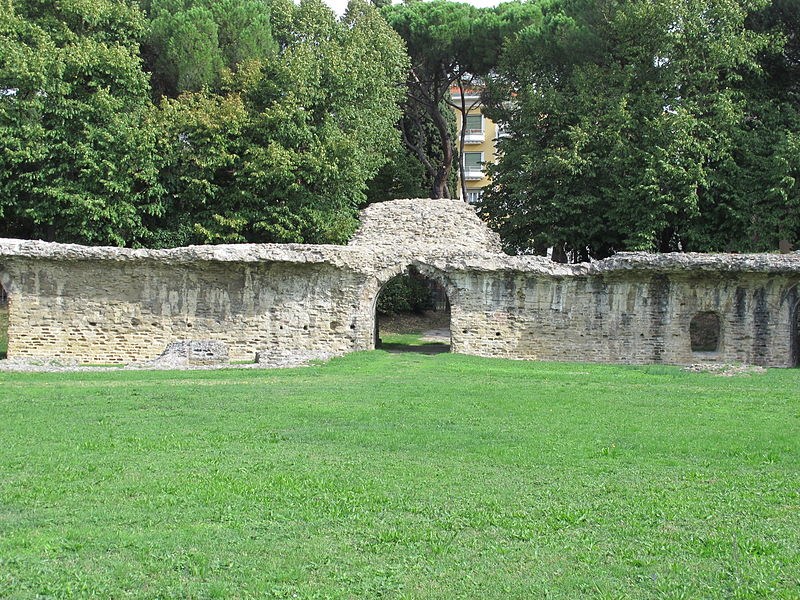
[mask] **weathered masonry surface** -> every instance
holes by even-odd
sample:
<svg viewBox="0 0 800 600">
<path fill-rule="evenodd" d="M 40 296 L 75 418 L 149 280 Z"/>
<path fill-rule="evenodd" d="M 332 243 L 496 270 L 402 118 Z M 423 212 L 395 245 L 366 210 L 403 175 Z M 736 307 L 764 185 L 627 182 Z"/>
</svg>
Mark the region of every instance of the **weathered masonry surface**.
<svg viewBox="0 0 800 600">
<path fill-rule="evenodd" d="M 156 358 L 172 341 L 200 340 L 224 343 L 232 360 L 252 360 L 257 354 L 265 362 L 288 355 L 321 356 L 374 348 L 375 340 L 375 304 L 379 291 L 390 279 L 411 267 L 445 287 L 451 306 L 451 346 L 454 352 L 525 359 L 636 363 L 690 364 L 699 362 L 742 363 L 783 367 L 797 365 L 799 351 L 800 255 L 724 255 L 623 253 L 602 261 L 575 265 L 560 265 L 541 257 L 503 255 L 498 239 L 465 203 L 445 200 L 399 200 L 370 206 L 362 214 L 362 227 L 348 246 L 280 245 L 197 246 L 165 250 L 137 250 L 0 239 L 0 282 L 9 294 L 9 357 L 70 359 L 90 363 L 128 363 Z M 714 329 L 699 342 L 693 341 L 699 322 Z"/>
</svg>

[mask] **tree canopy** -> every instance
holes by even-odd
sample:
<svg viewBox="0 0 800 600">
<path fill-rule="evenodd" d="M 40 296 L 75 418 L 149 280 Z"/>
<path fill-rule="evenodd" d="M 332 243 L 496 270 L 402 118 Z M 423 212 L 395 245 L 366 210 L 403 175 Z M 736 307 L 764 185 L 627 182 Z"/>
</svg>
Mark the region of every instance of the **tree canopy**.
<svg viewBox="0 0 800 600">
<path fill-rule="evenodd" d="M 3 235 L 85 243 L 164 246 L 198 242 L 247 241 L 344 242 L 354 228 L 357 208 L 365 202 L 366 184 L 400 144 L 394 127 L 408 63 L 402 42 L 371 5 L 353 0 L 340 20 L 319 0 L 303 0 L 298 6 L 289 0 L 154 0 L 140 4 L 123 0 L 42 2 L 4 0 L 7 10 L 0 12 L 0 132 L 8 149 L 0 157 L 0 211 Z"/>
<path fill-rule="evenodd" d="M 450 90 L 485 82 L 484 110 L 510 134 L 499 142 L 502 160 L 490 169 L 494 181 L 481 206 L 481 215 L 500 232 L 510 252 L 546 252 L 574 260 L 603 257 L 620 250 L 775 250 L 781 240 L 800 242 L 800 0 L 520 0 L 485 9 L 445 0 L 396 4 L 353 0 L 340 20 L 319 0 L 59 0 L 0 0 L 0 235 L 95 244 L 166 246 L 230 241 L 344 242 L 354 229 L 357 209 L 367 202 L 399 196 L 453 195 L 459 150 Z"/>
<path fill-rule="evenodd" d="M 543 252 L 548 247 L 575 260 L 604 256 L 620 250 L 775 250 L 779 239 L 798 240 L 797 133 L 796 76 L 783 78 L 797 63 L 792 61 L 794 29 L 787 29 L 780 3 L 730 0 L 666 0 L 657 3 L 641 0 L 621 3 L 610 0 L 561 0 L 542 4 L 543 20 L 509 39 L 491 88 L 489 116 L 505 124 L 512 136 L 501 141 L 502 161 L 492 169 L 493 185 L 483 202 L 482 213 L 500 232 L 510 252 Z M 766 91 L 770 80 L 781 92 Z"/>
<path fill-rule="evenodd" d="M 147 80 L 138 55 L 138 40 L 146 28 L 145 18 L 135 5 L 113 1 L 47 3 L 6 1 L 0 17 L 0 138 L 4 141 L 0 162 L 0 229 L 1 235 L 115 244 L 136 243 L 146 238 L 142 217 L 161 213 L 160 190 L 152 157 L 156 140 L 147 126 L 151 113 Z"/>
</svg>

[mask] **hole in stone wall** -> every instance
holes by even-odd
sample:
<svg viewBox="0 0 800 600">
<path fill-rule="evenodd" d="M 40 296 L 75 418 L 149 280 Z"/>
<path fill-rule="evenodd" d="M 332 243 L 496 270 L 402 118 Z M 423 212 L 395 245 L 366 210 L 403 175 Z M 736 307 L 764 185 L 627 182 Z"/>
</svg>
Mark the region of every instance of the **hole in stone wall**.
<svg viewBox="0 0 800 600">
<path fill-rule="evenodd" d="M 434 280 L 421 275 L 414 267 L 410 267 L 408 273 L 399 275 L 387 282 L 380 291 L 376 303 L 376 316 L 375 347 L 392 352 L 416 352 L 430 354 L 449 352 L 451 348 L 450 315 L 450 304 L 444 287 Z"/>
<path fill-rule="evenodd" d="M 6 289 L 0 284 L 0 359 L 4 359 L 7 355 L 8 339 L 9 309 L 9 298 Z"/>
<path fill-rule="evenodd" d="M 720 333 L 720 319 L 716 312 L 702 312 L 695 315 L 691 320 L 689 329 L 691 346 L 692 352 L 714 352 L 719 349 Z"/>
</svg>

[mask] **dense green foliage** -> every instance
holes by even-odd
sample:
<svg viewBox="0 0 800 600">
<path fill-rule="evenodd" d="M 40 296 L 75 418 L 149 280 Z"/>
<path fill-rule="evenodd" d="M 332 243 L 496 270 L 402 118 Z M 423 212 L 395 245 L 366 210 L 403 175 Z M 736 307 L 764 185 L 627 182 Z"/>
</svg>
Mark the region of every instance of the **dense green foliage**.
<svg viewBox="0 0 800 600">
<path fill-rule="evenodd" d="M 222 69 L 236 70 L 241 64 L 251 60 L 262 60 L 276 56 L 278 48 L 272 34 L 270 3 L 266 0 L 152 0 L 147 6 L 151 21 L 149 34 L 142 52 L 147 60 L 146 70 L 152 73 L 153 89 L 156 95 L 166 94 L 174 97 L 185 91 L 199 91 L 205 87 L 219 86 Z"/>
<path fill-rule="evenodd" d="M 152 110 L 146 76 L 138 59 L 138 40 L 147 28 L 143 15 L 132 5 L 116 1 L 42 3 L 4 0 L 0 16 L 0 131 L 3 149 L 0 153 L 0 235 L 115 244 L 134 243 L 144 239 L 143 216 L 160 214 L 160 190 L 154 160 L 155 136 L 147 124 Z"/>
<path fill-rule="evenodd" d="M 340 22 L 319 0 L 306 0 L 297 7 L 291 2 L 274 2 L 274 34 L 281 44 L 279 57 L 250 62 L 222 79 L 222 92 L 190 92 L 162 103 L 160 127 L 165 160 L 161 178 L 167 190 L 167 213 L 179 216 L 180 222 L 167 222 L 165 237 L 178 230 L 181 242 L 252 241 L 338 243 L 346 241 L 356 226 L 356 210 L 365 200 L 366 181 L 376 174 L 398 142 L 393 125 L 399 114 L 397 104 L 406 63 L 401 43 L 370 6 L 355 2 Z"/>
<path fill-rule="evenodd" d="M 401 41 L 371 6 L 354 0 L 340 20 L 319 0 L 304 0 L 298 6 L 289 0 L 154 0 L 140 4 L 125 0 L 38 2 L 31 0 L 3 0 L 0 17 L 0 134 L 6 147 L 0 158 L 0 235 L 97 244 L 168 246 L 196 242 L 249 241 L 344 242 L 352 232 L 357 208 L 365 202 L 366 185 L 400 144 L 395 124 L 408 60 Z"/>
<path fill-rule="evenodd" d="M 774 251 L 781 240 L 800 243 L 800 0 L 542 0 L 504 3 L 486 10 L 447 0 L 400 3 L 353 1 L 341 20 L 319 0 L 119 0 L 0 0 L 0 235 L 92 244 L 165 246 L 225 242 L 344 242 L 354 229 L 357 209 L 365 203 L 399 197 L 455 195 L 460 151 L 454 120 L 452 90 L 488 83 L 487 113 L 512 135 L 499 143 L 504 158 L 492 171 L 494 185 L 485 196 L 481 212 L 513 252 L 543 252 L 552 246 L 556 257 L 575 260 L 606 256 L 618 250 Z"/>
<path fill-rule="evenodd" d="M 4 374 L 0 394 L 0 597 L 206 598 L 631 598 L 796 598 L 800 580 L 800 505 L 799 370 L 779 370 L 728 379 L 663 367 L 622 367 L 493 360 L 447 354 L 428 356 L 371 352 L 347 356 L 322 366 L 301 369 L 50 374 Z"/>
<path fill-rule="evenodd" d="M 509 39 L 491 93 L 494 106 L 489 116 L 506 124 L 512 135 L 501 142 L 503 161 L 493 170 L 494 188 L 486 195 L 483 213 L 502 235 L 510 251 L 541 251 L 550 246 L 574 259 L 606 256 L 618 250 L 776 250 L 780 239 L 800 242 L 800 176 L 797 40 L 798 2 L 783 0 L 771 4 L 754 0 L 680 0 L 617 2 L 610 0 L 559 0 L 542 4 L 543 21 Z"/>
<path fill-rule="evenodd" d="M 426 284 L 424 278 L 410 274 L 403 274 L 392 279 L 383 287 L 378 295 L 376 309 L 379 314 L 390 315 L 397 313 L 421 313 L 434 307 L 431 289 Z"/>
</svg>

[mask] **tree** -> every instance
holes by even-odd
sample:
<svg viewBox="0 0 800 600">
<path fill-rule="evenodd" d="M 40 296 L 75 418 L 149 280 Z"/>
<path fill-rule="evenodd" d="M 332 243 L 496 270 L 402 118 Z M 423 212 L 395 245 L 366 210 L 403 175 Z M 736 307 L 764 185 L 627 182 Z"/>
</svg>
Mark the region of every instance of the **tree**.
<svg viewBox="0 0 800 600">
<path fill-rule="evenodd" d="M 153 80 L 154 88 L 164 95 L 175 97 L 184 91 L 198 91 L 203 88 L 215 85 L 223 64 L 221 51 L 218 38 L 218 27 L 210 10 L 200 6 L 196 6 L 173 13 L 165 11 L 154 20 L 152 26 L 151 43 L 157 58 L 153 67 Z"/>
<path fill-rule="evenodd" d="M 184 91 L 198 91 L 204 87 L 217 89 L 225 69 L 236 71 L 242 63 L 252 60 L 263 60 L 277 53 L 277 45 L 272 35 L 270 4 L 264 0 L 154 0 L 147 5 L 151 21 L 149 35 L 143 50 L 148 69 L 152 74 L 152 84 L 156 99 L 165 95 L 174 98 Z"/>
<path fill-rule="evenodd" d="M 736 139 L 734 168 L 730 174 L 731 188 L 728 194 L 742 220 L 741 239 L 745 241 L 748 249 L 769 251 L 778 247 L 780 240 L 800 244 L 800 173 L 800 49 L 800 41 L 797 34 L 800 23 L 800 2 L 796 0 L 774 0 L 764 8 L 751 14 L 747 20 L 748 30 L 772 36 L 779 42 L 758 56 L 762 71 L 757 76 L 743 78 L 739 87 L 745 99 L 745 121 Z"/>
<path fill-rule="evenodd" d="M 544 252 L 549 246 L 575 260 L 607 256 L 617 250 L 710 250 L 739 249 L 745 216 L 726 194 L 732 193 L 730 172 L 744 167 L 736 156 L 747 120 L 741 80 L 759 73 L 758 55 L 770 50 L 771 37 L 745 28 L 745 21 L 757 4 L 732 0 L 666 0 L 661 3 L 567 0 L 543 6 L 542 25 L 523 30 L 508 47 L 493 86 L 489 117 L 506 124 L 511 136 L 500 143 L 503 159 L 492 171 L 493 183 L 481 209 L 490 223 L 500 231 L 510 252 Z"/>
<path fill-rule="evenodd" d="M 443 0 L 429 2 L 415 2 L 383 7 L 382 14 L 405 42 L 411 59 L 411 68 L 407 82 L 407 94 L 403 120 L 399 123 L 405 145 L 421 162 L 431 183 L 430 195 L 434 198 L 451 197 L 453 164 L 459 165 L 463 147 L 463 138 L 456 143 L 452 109 L 460 112 L 463 133 L 469 106 L 450 101 L 451 91 L 454 85 L 464 91 L 494 69 L 505 38 L 528 25 L 540 15 L 537 5 L 512 2 L 496 8 L 479 9 L 468 4 Z"/>
<path fill-rule="evenodd" d="M 470 5 L 442 0 L 430 2 L 417 2 L 385 7 L 382 13 L 393 28 L 399 33 L 406 43 L 412 63 L 407 82 L 407 102 L 404 120 L 401 124 L 405 143 L 420 159 L 433 183 L 430 194 L 434 198 L 450 197 L 451 193 L 448 183 L 455 158 L 455 145 L 447 100 L 453 83 L 470 72 L 470 42 L 476 29 L 478 10 Z M 432 156 L 426 152 L 428 123 L 434 127 L 438 137 L 437 155 Z"/>
<path fill-rule="evenodd" d="M 170 238 L 170 231 L 180 231 L 180 242 L 244 241 L 338 243 L 346 241 L 355 228 L 357 209 L 365 201 L 366 182 L 375 175 L 399 142 L 393 125 L 399 116 L 398 104 L 408 63 L 401 42 L 372 7 L 359 0 L 352 1 L 340 22 L 320 0 L 303 0 L 298 7 L 290 1 L 272 3 L 274 35 L 281 49 L 275 57 L 243 63 L 238 70 L 222 76 L 217 93 L 209 90 L 186 94 L 162 104 L 162 146 L 167 157 L 161 175 L 169 194 L 168 213 L 181 216 L 166 224 L 158 239 Z"/>
<path fill-rule="evenodd" d="M 0 79 L 4 86 L 0 100 L 0 134 L 4 147 L 0 160 L 0 235 L 95 244 L 135 244 L 145 237 L 142 214 L 159 214 L 161 209 L 154 157 L 155 142 L 147 82 L 138 57 L 138 42 L 146 23 L 135 5 L 119 0 L 100 0 L 90 3 L 80 2 L 46 3 L 5 0 L 4 10 L 0 12 Z"/>
<path fill-rule="evenodd" d="M 394 124 L 408 62 L 401 41 L 372 7 L 354 0 L 340 22 L 320 0 L 305 0 L 297 7 L 289 0 L 273 0 L 267 14 L 261 0 L 226 0 L 220 3 L 155 0 L 146 6 L 153 21 L 175 18 L 164 39 L 164 73 L 174 73 L 172 93 L 154 107 L 138 51 L 148 25 L 136 4 L 122 0 L 68 1 L 53 3 L 2 0 L 0 17 L 0 121 L 5 151 L 0 156 L 0 234 L 94 244 L 169 246 L 196 242 L 247 241 L 345 242 L 355 228 L 357 208 L 364 203 L 366 185 L 399 144 Z M 247 30 L 269 14 L 269 28 Z M 208 51 L 209 61 L 186 40 Z"/>
</svg>

